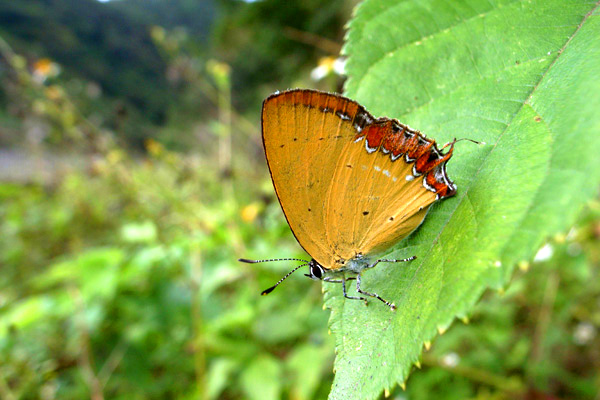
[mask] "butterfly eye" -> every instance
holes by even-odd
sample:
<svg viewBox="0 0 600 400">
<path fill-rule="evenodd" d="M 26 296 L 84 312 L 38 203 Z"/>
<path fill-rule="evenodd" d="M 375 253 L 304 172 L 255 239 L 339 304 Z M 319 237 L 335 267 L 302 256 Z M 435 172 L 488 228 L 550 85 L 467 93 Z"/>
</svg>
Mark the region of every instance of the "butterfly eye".
<svg viewBox="0 0 600 400">
<path fill-rule="evenodd" d="M 312 264 L 310 267 L 310 274 L 314 277 L 318 279 L 321 279 L 323 276 L 323 270 L 321 266 L 319 265 Z"/>
</svg>

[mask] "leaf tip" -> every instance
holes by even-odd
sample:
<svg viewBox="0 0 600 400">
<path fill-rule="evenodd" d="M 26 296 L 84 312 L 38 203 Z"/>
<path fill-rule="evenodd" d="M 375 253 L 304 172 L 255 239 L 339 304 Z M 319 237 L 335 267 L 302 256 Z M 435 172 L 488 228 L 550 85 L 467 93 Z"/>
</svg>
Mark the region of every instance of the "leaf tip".
<svg viewBox="0 0 600 400">
<path fill-rule="evenodd" d="M 470 320 L 468 316 L 463 316 L 459 318 L 461 319 L 460 320 L 465 324 L 469 324 Z"/>
<path fill-rule="evenodd" d="M 417 368 L 420 369 L 421 369 L 422 366 L 421 365 L 420 361 L 418 360 L 416 361 L 414 362 L 416 363 L 414 363 Z"/>
<path fill-rule="evenodd" d="M 424 343 L 424 347 L 427 352 L 431 347 L 431 341 L 425 341 Z"/>
<path fill-rule="evenodd" d="M 403 391 L 406 391 L 406 382 L 402 382 L 399 386 L 401 387 Z"/>
<path fill-rule="evenodd" d="M 390 397 L 390 392 L 389 388 L 385 388 L 384 391 L 384 397 L 386 398 Z"/>
<path fill-rule="evenodd" d="M 447 327 L 438 326 L 437 328 L 439 335 L 443 335 L 447 330 Z"/>
</svg>

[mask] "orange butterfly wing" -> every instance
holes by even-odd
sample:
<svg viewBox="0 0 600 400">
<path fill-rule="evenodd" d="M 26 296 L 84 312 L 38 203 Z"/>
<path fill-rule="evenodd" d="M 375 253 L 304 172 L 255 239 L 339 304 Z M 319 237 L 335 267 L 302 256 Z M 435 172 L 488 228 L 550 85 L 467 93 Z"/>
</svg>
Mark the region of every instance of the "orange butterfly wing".
<svg viewBox="0 0 600 400">
<path fill-rule="evenodd" d="M 341 269 L 346 261 L 361 255 L 371 255 L 381 252 L 412 232 L 422 222 L 430 205 L 438 198 L 454 195 L 455 188 L 445 173 L 445 164 L 452 154 L 452 148 L 445 154 L 439 153 L 434 142 L 396 121 L 385 118 L 375 119 L 359 104 L 341 96 L 310 90 L 297 89 L 272 95 L 264 101 L 262 116 L 263 143 L 270 172 L 279 201 L 289 224 L 296 238 L 305 251 L 326 269 Z"/>
</svg>

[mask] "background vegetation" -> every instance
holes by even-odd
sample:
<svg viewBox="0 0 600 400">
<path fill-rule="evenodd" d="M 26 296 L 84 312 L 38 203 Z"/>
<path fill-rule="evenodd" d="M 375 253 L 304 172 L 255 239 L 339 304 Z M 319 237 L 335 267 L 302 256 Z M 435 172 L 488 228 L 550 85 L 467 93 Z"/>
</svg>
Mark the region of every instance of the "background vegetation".
<svg viewBox="0 0 600 400">
<path fill-rule="evenodd" d="M 138 399 L 186 398 L 229 399 L 319 399 L 327 397 L 333 378 L 334 338 L 328 334 L 329 311 L 322 310 L 321 286 L 298 276 L 267 298 L 258 294 L 289 270 L 290 264 L 243 265 L 236 262 L 239 257 L 301 256 L 274 197 L 262 154 L 258 119 L 261 99 L 274 90 L 297 86 L 339 91 L 343 79 L 332 70 L 354 2 L 303 1 L 246 3 L 238 1 L 58 1 L 30 0 L 0 3 L 0 238 L 0 397 L 8 399 Z M 433 343 L 405 387 L 391 389 L 389 395 L 397 399 L 459 398 L 598 399 L 600 382 L 600 278 L 600 202 L 591 201 L 573 228 L 550 239 L 531 264 L 521 264 L 507 291 L 487 293 L 465 324 L 456 324 Z"/>
</svg>

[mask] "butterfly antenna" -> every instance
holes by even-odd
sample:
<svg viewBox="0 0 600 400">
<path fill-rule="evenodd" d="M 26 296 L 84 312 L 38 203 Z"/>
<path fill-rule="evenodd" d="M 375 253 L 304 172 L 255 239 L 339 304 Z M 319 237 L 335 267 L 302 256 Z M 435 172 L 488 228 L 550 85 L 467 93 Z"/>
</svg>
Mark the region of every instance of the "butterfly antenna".
<svg viewBox="0 0 600 400">
<path fill-rule="evenodd" d="M 256 260 L 252 260 L 243 258 L 239 258 L 238 261 L 246 263 L 260 263 L 264 262 L 283 261 L 300 261 L 305 263 L 309 262 L 306 260 L 294 258 L 282 258 L 274 259 Z"/>
<path fill-rule="evenodd" d="M 481 144 L 485 145 L 486 143 L 481 141 L 477 141 L 472 139 L 466 138 L 456 139 L 456 138 L 452 141 L 447 143 L 442 147 L 439 149 L 442 150 L 447 147 L 453 145 L 458 142 L 466 140 L 472 142 L 476 144 Z"/>
<path fill-rule="evenodd" d="M 288 273 L 276 283 L 276 284 L 269 288 L 261 292 L 261 295 L 266 295 L 273 291 L 276 287 L 280 284 L 293 273 L 300 268 L 310 264 L 307 263 L 303 264 L 296 267 Z"/>
</svg>

